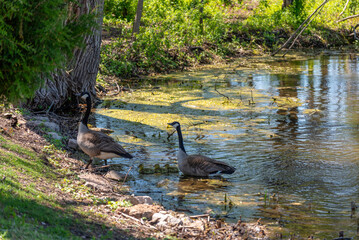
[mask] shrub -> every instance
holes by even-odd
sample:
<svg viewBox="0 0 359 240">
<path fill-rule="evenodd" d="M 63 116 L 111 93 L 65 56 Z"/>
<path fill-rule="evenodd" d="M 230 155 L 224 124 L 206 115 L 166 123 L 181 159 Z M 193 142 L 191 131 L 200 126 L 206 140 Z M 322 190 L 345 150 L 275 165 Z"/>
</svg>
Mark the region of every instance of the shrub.
<svg viewBox="0 0 359 240">
<path fill-rule="evenodd" d="M 137 4 L 137 0 L 106 0 L 104 3 L 104 15 L 106 19 L 118 19 L 130 21 L 134 19 L 136 11 Z"/>
<path fill-rule="evenodd" d="M 62 68 L 67 59 L 71 57 L 73 49 L 80 46 L 83 38 L 82 36 L 89 31 L 93 23 L 93 16 L 83 16 L 79 17 L 68 11 L 71 7 L 75 7 L 75 1 L 69 0 L 14 0 L 10 1 L 4 0 L 0 0 L 0 99 L 7 102 L 12 102 L 24 98 L 31 97 L 34 93 L 41 85 L 46 77 L 50 77 L 50 73 L 58 68 Z"/>
</svg>

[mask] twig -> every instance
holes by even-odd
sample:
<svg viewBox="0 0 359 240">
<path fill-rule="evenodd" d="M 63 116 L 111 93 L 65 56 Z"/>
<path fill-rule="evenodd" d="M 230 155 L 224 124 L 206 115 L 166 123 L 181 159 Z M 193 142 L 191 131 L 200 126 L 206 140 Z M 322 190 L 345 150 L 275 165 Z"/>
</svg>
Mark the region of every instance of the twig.
<svg viewBox="0 0 359 240">
<path fill-rule="evenodd" d="M 173 131 L 172 133 L 168 134 L 167 140 L 169 140 L 169 139 L 176 131 L 177 130 Z"/>
<path fill-rule="evenodd" d="M 117 89 L 117 91 L 119 94 L 121 90 L 117 82 L 115 82 Z"/>
<path fill-rule="evenodd" d="M 216 82 L 215 84 L 215 91 L 222 96 L 226 98 L 227 98 L 227 99 L 230 103 L 230 98 L 227 96 L 219 92 L 216 87 Z"/>
<path fill-rule="evenodd" d="M 105 168 L 107 168 L 113 166 L 122 166 L 122 164 L 118 164 L 114 163 L 115 164 L 109 164 L 94 168 L 92 169 L 95 170 Z"/>
<path fill-rule="evenodd" d="M 347 1 L 342 11 L 339 15 L 340 16 L 344 13 L 347 7 L 350 0 L 347 0 Z"/>
<path fill-rule="evenodd" d="M 49 112 L 49 115 L 52 115 L 58 118 L 66 119 L 70 119 L 68 120 L 73 119 L 75 118 L 73 117 L 69 117 L 61 116 L 57 114 L 56 114 L 53 112 Z"/>
<path fill-rule="evenodd" d="M 47 108 L 46 114 L 50 114 L 49 113 L 54 104 L 54 102 L 52 102 L 48 109 Z"/>
<path fill-rule="evenodd" d="M 157 228 L 153 226 L 145 224 L 146 223 L 142 222 L 139 220 L 133 217 L 122 212 L 119 212 L 121 215 L 125 217 L 133 220 L 139 223 L 143 226 L 154 229 L 158 230 L 157 229 Z"/>
<path fill-rule="evenodd" d="M 208 214 L 200 214 L 202 215 L 198 215 L 188 216 L 192 219 L 197 218 L 207 217 L 210 215 Z"/>
<path fill-rule="evenodd" d="M 322 4 L 320 9 L 318 8 L 319 11 L 317 12 L 316 13 L 313 18 L 309 19 L 311 20 L 309 21 L 308 22 L 302 29 L 293 41 L 289 48 L 284 52 L 283 57 L 287 54 L 287 53 L 292 47 L 295 43 L 298 38 L 302 33 L 308 26 L 316 16 L 317 15 L 318 15 L 321 10 L 322 9 L 324 5 L 323 6 Z"/>
<path fill-rule="evenodd" d="M 282 46 L 273 53 L 272 54 L 271 56 L 274 56 L 281 50 L 296 36 L 297 32 L 299 32 L 299 31 L 312 17 L 320 8 L 326 4 L 329 0 L 325 0 L 310 16 L 309 16 L 298 28 L 290 37 Z"/>
<path fill-rule="evenodd" d="M 177 228 L 182 229 L 180 228 L 187 229 L 185 228 L 194 229 L 200 229 L 196 226 L 180 226 Z"/>
<path fill-rule="evenodd" d="M 132 168 L 132 166 L 131 166 L 126 174 L 124 179 L 122 185 L 124 184 L 130 171 Z"/>
<path fill-rule="evenodd" d="M 349 19 L 359 17 L 359 14 L 355 15 L 353 15 L 342 19 L 335 22 L 337 23 L 348 20 Z"/>
</svg>

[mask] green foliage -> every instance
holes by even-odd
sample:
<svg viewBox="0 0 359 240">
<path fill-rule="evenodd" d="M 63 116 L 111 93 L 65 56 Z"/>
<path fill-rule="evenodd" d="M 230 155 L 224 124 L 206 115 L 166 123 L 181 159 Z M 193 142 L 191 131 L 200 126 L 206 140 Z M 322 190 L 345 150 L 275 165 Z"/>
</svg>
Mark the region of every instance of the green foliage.
<svg viewBox="0 0 359 240">
<path fill-rule="evenodd" d="M 104 15 L 106 20 L 111 19 L 118 19 L 130 21 L 134 19 L 136 13 L 137 1 L 135 0 L 106 0 L 104 3 Z"/>
<path fill-rule="evenodd" d="M 118 24 L 122 25 L 121 37 L 115 43 L 103 46 L 101 58 L 102 56 L 101 73 L 106 74 L 124 76 L 128 77 L 134 74 L 150 72 L 162 72 L 177 68 L 182 65 L 187 65 L 191 62 L 199 61 L 208 56 L 195 53 L 189 57 L 184 55 L 186 50 L 189 46 L 200 46 L 206 42 L 220 43 L 226 35 L 225 20 L 225 14 L 219 7 L 222 1 L 204 1 L 203 8 L 203 14 L 199 11 L 202 4 L 198 1 L 178 0 L 174 1 L 164 0 L 150 0 L 144 2 L 144 8 L 141 23 L 140 33 L 136 35 L 135 41 L 129 42 L 132 32 L 132 23 L 120 20 L 124 18 L 123 14 L 118 20 L 111 19 L 107 16 L 115 16 L 119 14 L 115 9 L 112 14 L 106 13 L 105 23 L 110 24 Z M 111 0 L 110 2 L 119 4 L 124 2 Z M 200 18 L 203 18 L 203 24 L 200 24 Z M 131 14 L 131 21 L 135 18 Z"/>
<path fill-rule="evenodd" d="M 252 29 L 257 29 L 269 31 L 280 29 L 294 30 L 311 14 L 317 9 L 322 2 L 298 0 L 294 0 L 293 5 L 286 9 L 282 10 L 282 1 L 276 0 L 261 0 L 259 5 L 251 16 L 245 21 L 245 25 Z M 339 1 L 330 1 L 325 5 L 320 14 L 316 16 L 308 29 L 312 31 L 321 28 L 332 28 L 334 29 L 349 23 L 348 22 L 336 23 L 339 14 L 343 9 L 346 1 L 343 0 Z M 351 5 L 342 17 L 351 15 L 359 9 L 359 0 L 351 1 Z"/>
<path fill-rule="evenodd" d="M 322 3 L 311 0 L 294 0 L 292 6 L 282 10 L 282 0 L 260 0 L 258 5 L 251 1 L 217 0 L 169 0 L 149 0 L 144 2 L 140 31 L 133 39 L 132 34 L 132 28 L 137 0 L 108 0 L 107 4 L 106 13 L 104 22 L 106 26 L 116 27 L 120 30 L 114 41 L 102 47 L 100 70 L 102 74 L 128 77 L 155 72 L 166 72 L 173 69 L 177 69 L 196 64 L 210 62 L 214 59 L 235 55 L 245 49 L 257 53 L 257 49 L 270 50 L 283 43 L 316 8 Z M 349 22 L 337 24 L 338 14 L 343 10 L 346 0 L 339 1 L 329 1 L 318 16 L 314 20 L 302 35 L 307 37 L 308 45 L 313 44 L 312 38 L 316 38 L 316 42 L 325 43 L 335 40 L 343 44 L 342 38 L 334 37 L 332 32 L 351 27 Z M 347 16 L 357 11 L 359 4 L 355 4 L 351 4 L 343 16 Z M 243 21 L 241 14 L 247 11 L 249 12 Z M 200 46 L 201 50 L 192 50 Z M 359 0 L 352 1 L 358 3 Z"/>
<path fill-rule="evenodd" d="M 0 90 L 0 99 L 11 102 L 32 96 L 35 90 L 39 88 L 43 82 L 55 69 L 64 67 L 66 60 L 71 57 L 74 47 L 80 46 L 83 38 L 83 34 L 88 33 L 93 23 L 93 15 L 85 15 L 80 17 L 75 14 L 68 11 L 70 8 L 69 4 L 76 8 L 76 0 L 53 0 L 49 1 L 35 0 L 0 0 L 0 79 L 1 83 Z"/>
</svg>

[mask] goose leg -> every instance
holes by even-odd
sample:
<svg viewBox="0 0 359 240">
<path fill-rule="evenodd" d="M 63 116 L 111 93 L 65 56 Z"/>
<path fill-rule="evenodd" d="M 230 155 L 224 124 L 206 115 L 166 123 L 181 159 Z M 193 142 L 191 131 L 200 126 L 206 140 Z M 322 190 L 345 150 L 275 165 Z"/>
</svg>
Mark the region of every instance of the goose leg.
<svg viewBox="0 0 359 240">
<path fill-rule="evenodd" d="M 85 167 L 85 169 L 88 169 L 89 165 L 92 163 L 93 159 L 91 157 L 89 161 Z"/>
<path fill-rule="evenodd" d="M 105 165 L 107 165 L 107 159 L 104 159 Z"/>
</svg>

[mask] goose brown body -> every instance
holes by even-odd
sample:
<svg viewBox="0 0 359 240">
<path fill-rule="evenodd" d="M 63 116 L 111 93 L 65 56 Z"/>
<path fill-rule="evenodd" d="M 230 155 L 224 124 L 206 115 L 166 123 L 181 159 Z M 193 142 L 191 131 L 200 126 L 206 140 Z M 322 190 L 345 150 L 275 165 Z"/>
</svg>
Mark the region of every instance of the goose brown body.
<svg viewBox="0 0 359 240">
<path fill-rule="evenodd" d="M 219 161 L 213 159 L 202 155 L 188 155 L 184 149 L 183 140 L 180 124 L 178 122 L 168 123 L 172 126 L 177 130 L 179 141 L 179 150 L 177 155 L 178 165 L 179 170 L 185 175 L 204 177 L 208 176 L 212 174 L 230 174 L 234 173 L 236 169 L 226 163 Z"/>
<path fill-rule="evenodd" d="M 105 164 L 107 164 L 107 159 L 118 157 L 133 158 L 131 154 L 130 154 L 118 143 L 114 139 L 107 135 L 101 132 L 95 131 L 88 128 L 87 123 L 91 108 L 91 101 L 90 94 L 86 92 L 81 94 L 81 97 L 85 99 L 87 104 L 87 109 L 85 114 L 82 120 L 79 124 L 77 139 L 77 142 L 81 150 L 90 156 L 90 160 L 85 168 L 87 168 L 92 162 L 94 157 L 105 160 Z"/>
</svg>

